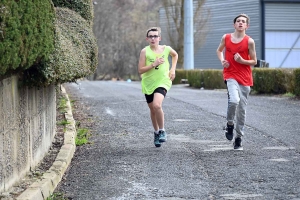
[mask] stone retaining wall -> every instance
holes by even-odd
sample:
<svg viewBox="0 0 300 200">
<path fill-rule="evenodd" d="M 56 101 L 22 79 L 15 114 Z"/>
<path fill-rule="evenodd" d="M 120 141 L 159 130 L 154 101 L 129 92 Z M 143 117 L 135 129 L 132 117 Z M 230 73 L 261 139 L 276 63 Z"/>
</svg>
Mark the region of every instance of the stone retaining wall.
<svg viewBox="0 0 300 200">
<path fill-rule="evenodd" d="M 30 169 L 34 169 L 43 158 L 48 151 L 55 134 L 56 120 L 56 92 L 54 84 L 46 88 L 32 88 L 22 87 L 15 75 L 0 82 L 0 167 L 0 192 L 7 191 L 11 186 L 19 181 Z"/>
</svg>

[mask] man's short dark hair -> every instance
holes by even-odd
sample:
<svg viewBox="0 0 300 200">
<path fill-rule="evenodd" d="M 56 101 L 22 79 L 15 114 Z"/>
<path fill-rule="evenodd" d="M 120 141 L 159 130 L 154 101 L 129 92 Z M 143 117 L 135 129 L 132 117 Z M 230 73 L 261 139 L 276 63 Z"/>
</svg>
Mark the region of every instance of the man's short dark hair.
<svg viewBox="0 0 300 200">
<path fill-rule="evenodd" d="M 241 13 L 243 14 L 240 14 L 234 18 L 233 23 L 235 23 L 237 19 L 237 18 L 242 17 L 244 17 L 248 20 L 246 21 L 248 25 L 250 22 L 250 18 L 247 14 Z"/>
<path fill-rule="evenodd" d="M 151 31 L 157 31 L 159 36 L 160 36 L 161 32 L 161 28 L 159 27 L 152 27 L 148 29 L 146 35 L 146 37 L 148 37 L 148 33 Z"/>
</svg>

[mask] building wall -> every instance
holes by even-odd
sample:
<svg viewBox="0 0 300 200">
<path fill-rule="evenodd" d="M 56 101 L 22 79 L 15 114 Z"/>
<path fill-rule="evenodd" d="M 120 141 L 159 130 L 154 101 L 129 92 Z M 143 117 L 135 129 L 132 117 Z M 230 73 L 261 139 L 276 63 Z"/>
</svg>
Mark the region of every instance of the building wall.
<svg viewBox="0 0 300 200">
<path fill-rule="evenodd" d="M 222 67 L 216 55 L 216 50 L 224 34 L 234 32 L 233 23 L 233 19 L 238 15 L 242 13 L 249 15 L 250 19 L 250 27 L 245 33 L 253 38 L 256 44 L 257 58 L 261 60 L 261 19 L 260 0 L 239 0 L 241 1 L 229 0 L 224 1 L 216 0 L 206 0 L 204 7 L 205 9 L 210 11 L 210 17 L 206 25 L 206 29 L 208 29 L 208 31 L 205 42 L 199 49 L 195 49 L 194 64 L 194 68 L 205 69 L 210 68 L 217 69 L 221 69 Z M 160 27 L 168 27 L 164 9 L 160 9 Z M 164 40 L 165 36 L 163 35 L 162 43 L 169 44 L 167 40 Z M 194 4 L 196 3 L 194 0 Z"/>
<path fill-rule="evenodd" d="M 286 2 L 280 1 L 282 2 L 265 2 L 264 6 L 265 10 L 265 60 L 269 62 L 269 66 L 273 68 L 295 68 L 300 67 L 300 21 L 299 23 L 300 15 L 300 1 L 296 2 L 297 1 L 284 1 Z"/>
<path fill-rule="evenodd" d="M 246 0 L 242 1 L 228 0 L 224 1 L 212 0 L 207 0 L 205 6 L 211 10 L 211 18 L 208 23 L 209 31 L 205 44 L 201 48 L 196 51 L 195 58 L 195 68 L 205 69 L 209 68 L 218 69 L 222 69 L 222 66 L 216 55 L 216 50 L 224 34 L 234 32 L 233 23 L 233 19 L 238 15 L 242 13 L 247 14 L 250 18 L 250 27 L 245 33 L 254 39 L 256 46 L 256 51 L 258 60 L 261 56 L 260 45 L 261 41 L 260 14 L 260 5 L 258 0 Z"/>
<path fill-rule="evenodd" d="M 56 91 L 53 85 L 46 88 L 32 88 L 30 89 L 19 84 L 18 78 L 14 76 L 0 81 L 0 113 L 2 113 L 0 123 L 0 192 L 8 190 L 11 186 L 19 181 L 30 169 L 34 169 L 43 158 L 48 151 L 50 147 L 55 134 L 56 120 Z"/>
</svg>

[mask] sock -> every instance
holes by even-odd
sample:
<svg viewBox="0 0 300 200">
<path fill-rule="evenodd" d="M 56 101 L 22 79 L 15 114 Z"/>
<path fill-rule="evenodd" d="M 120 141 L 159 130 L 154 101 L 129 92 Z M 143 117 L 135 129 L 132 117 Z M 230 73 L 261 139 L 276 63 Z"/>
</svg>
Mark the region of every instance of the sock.
<svg viewBox="0 0 300 200">
<path fill-rule="evenodd" d="M 155 129 L 154 133 L 157 134 L 158 134 L 159 130 L 156 131 Z"/>
<path fill-rule="evenodd" d="M 160 131 L 165 131 L 165 129 L 163 128 L 161 129 L 158 130 Z"/>
</svg>

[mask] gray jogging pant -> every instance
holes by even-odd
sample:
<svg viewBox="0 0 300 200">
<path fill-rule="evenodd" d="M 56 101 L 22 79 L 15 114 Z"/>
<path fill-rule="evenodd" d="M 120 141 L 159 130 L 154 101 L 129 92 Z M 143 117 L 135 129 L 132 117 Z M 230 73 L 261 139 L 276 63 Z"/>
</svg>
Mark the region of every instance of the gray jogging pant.
<svg viewBox="0 0 300 200">
<path fill-rule="evenodd" d="M 240 137 L 244 136 L 244 128 L 246 116 L 246 111 L 247 101 L 250 91 L 250 86 L 244 86 L 239 84 L 236 80 L 232 79 L 227 79 L 228 102 L 227 115 L 227 122 L 231 124 L 234 123 L 234 119 L 236 118 L 236 123 L 235 128 L 237 133 L 236 137 Z"/>
</svg>

